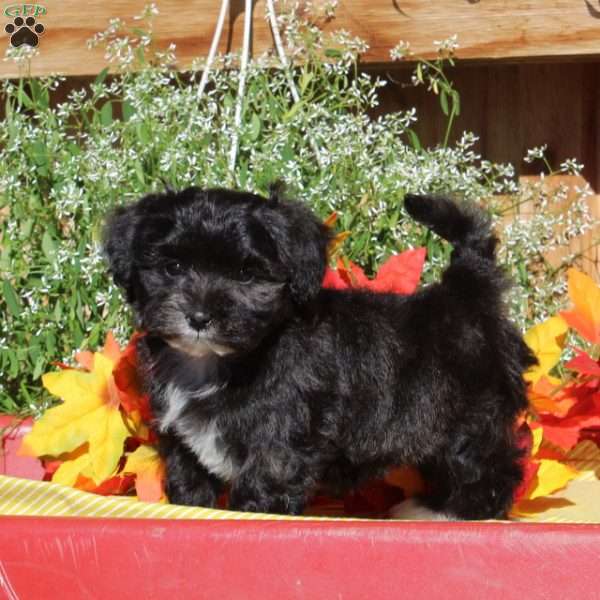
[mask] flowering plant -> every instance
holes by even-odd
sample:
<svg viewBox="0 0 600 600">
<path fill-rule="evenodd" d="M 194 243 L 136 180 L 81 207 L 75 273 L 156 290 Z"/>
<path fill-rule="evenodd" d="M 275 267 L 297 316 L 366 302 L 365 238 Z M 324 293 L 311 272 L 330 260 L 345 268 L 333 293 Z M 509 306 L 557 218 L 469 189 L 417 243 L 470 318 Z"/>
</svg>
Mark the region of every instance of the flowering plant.
<svg viewBox="0 0 600 600">
<path fill-rule="evenodd" d="M 530 193 L 516 185 L 514 166 L 485 161 L 476 150 L 477 137 L 467 131 L 454 140 L 450 130 L 460 112 L 459 94 L 443 71 L 451 62 L 456 40 L 439 44 L 439 60 L 427 62 L 416 60 L 413 82 L 440 96 L 440 105 L 449 122 L 442 144 L 426 149 L 415 132 L 416 112 L 412 107 L 374 117 L 386 80 L 359 69 L 359 56 L 366 44 L 344 32 L 324 33 L 315 23 L 330 16 L 331 7 L 315 19 L 308 4 L 296 13 L 292 3 L 280 2 L 278 22 L 290 62 L 285 69 L 268 53 L 249 62 L 240 123 L 236 124 L 236 104 L 240 79 L 239 56 L 231 54 L 218 57 L 203 87 L 204 59 L 183 75 L 173 48 L 157 50 L 152 41 L 152 23 L 157 7 L 149 7 L 131 30 L 122 19 L 115 19 L 93 42 L 106 45 L 107 66 L 87 88 L 60 77 L 7 79 L 0 82 L 4 118 L 0 133 L 0 355 L 0 411 L 41 413 L 52 400 L 38 382 L 53 360 L 72 361 L 72 348 L 96 348 L 109 330 L 123 344 L 131 334 L 120 293 L 107 277 L 99 245 L 101 222 L 111 207 L 164 187 L 164 181 L 175 187 L 228 185 L 263 194 L 272 180 L 283 179 L 291 194 L 309 205 L 323 217 L 335 209 L 339 215 L 337 228 L 354 232 L 344 243 L 344 253 L 371 276 L 389 256 L 403 249 L 427 246 L 429 259 L 422 274 L 425 282 L 435 280 L 446 257 L 445 247 L 406 218 L 400 201 L 405 192 L 454 193 L 484 204 L 500 217 L 506 207 L 496 205 L 495 194 L 507 194 L 518 205 L 526 193 L 552 204 L 553 195 L 534 189 Z M 550 271 L 541 256 L 557 237 L 537 234 L 553 230 L 561 224 L 545 210 L 536 210 L 535 220 L 516 217 L 503 236 L 500 258 L 517 282 L 510 304 L 520 326 L 538 320 L 562 300 L 560 270 Z M 572 237 L 589 225 L 581 202 L 573 201 L 573 210 L 563 218 Z M 26 61 L 25 46 L 10 51 L 13 58 Z M 229 153 L 235 138 L 239 145 L 233 169 Z M 575 163 L 563 164 L 560 172 L 579 168 Z M 583 185 L 576 198 L 587 196 L 590 190 Z M 292 95 L 290 80 L 298 91 Z"/>
</svg>

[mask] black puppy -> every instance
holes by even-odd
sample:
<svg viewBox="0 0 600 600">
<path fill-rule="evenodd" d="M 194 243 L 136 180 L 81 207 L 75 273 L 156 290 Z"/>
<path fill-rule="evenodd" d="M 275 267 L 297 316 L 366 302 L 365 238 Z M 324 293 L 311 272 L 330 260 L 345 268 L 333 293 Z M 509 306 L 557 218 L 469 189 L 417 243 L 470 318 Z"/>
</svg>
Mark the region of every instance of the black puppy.
<svg viewBox="0 0 600 600">
<path fill-rule="evenodd" d="M 440 198 L 406 196 L 405 207 L 410 215 L 453 244 L 455 251 L 441 281 L 411 296 L 322 289 L 330 231 L 300 203 L 220 189 L 191 189 L 148 196 L 113 213 L 107 225 L 105 248 L 115 281 L 124 288 L 144 336 L 139 343 L 140 364 L 160 430 L 160 449 L 167 466 L 167 492 L 172 503 L 213 506 L 224 485 L 229 484 L 231 509 L 300 514 L 318 484 L 342 490 L 395 465 L 414 465 L 421 470 L 430 487 L 421 502 L 451 518 L 503 518 L 523 477 L 514 420 L 527 404 L 522 372 L 536 360 L 505 316 L 501 295 L 506 283 L 495 261 L 496 241 L 483 214 Z"/>
</svg>

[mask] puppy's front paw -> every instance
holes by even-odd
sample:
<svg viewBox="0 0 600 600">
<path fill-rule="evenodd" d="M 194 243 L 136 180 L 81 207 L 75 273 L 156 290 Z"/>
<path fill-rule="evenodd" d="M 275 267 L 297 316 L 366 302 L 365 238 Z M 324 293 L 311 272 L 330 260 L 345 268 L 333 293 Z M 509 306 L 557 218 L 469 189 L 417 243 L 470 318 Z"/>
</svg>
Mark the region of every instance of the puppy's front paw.
<svg viewBox="0 0 600 600">
<path fill-rule="evenodd" d="M 210 508 L 216 506 L 217 494 L 214 488 L 207 482 L 205 485 L 187 486 L 178 482 L 167 481 L 166 492 L 171 504 L 187 506 L 198 506 Z"/>
<path fill-rule="evenodd" d="M 232 510 L 244 512 L 253 512 L 283 514 L 298 515 L 302 514 L 305 506 L 305 498 L 292 496 L 285 494 L 280 495 L 276 494 L 263 497 L 251 496 L 234 491 L 231 495 L 229 507 Z"/>
</svg>

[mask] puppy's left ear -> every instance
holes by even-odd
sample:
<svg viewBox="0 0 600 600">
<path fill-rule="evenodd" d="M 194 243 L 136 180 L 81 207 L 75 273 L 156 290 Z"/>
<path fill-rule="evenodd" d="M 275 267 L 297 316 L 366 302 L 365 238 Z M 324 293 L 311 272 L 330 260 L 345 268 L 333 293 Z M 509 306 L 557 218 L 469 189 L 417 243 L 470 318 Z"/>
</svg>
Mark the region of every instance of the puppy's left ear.
<svg viewBox="0 0 600 600">
<path fill-rule="evenodd" d="M 137 213 L 137 204 L 117 208 L 110 214 L 104 227 L 102 247 L 109 264 L 109 269 L 116 284 L 120 286 L 125 291 L 128 302 L 132 303 L 135 299 L 135 283 L 133 279 L 133 244 L 135 232 L 139 221 Z"/>
<path fill-rule="evenodd" d="M 290 201 L 282 201 L 272 195 L 268 203 L 271 210 L 271 218 L 266 223 L 271 237 L 276 247 L 281 260 L 284 261 L 289 273 L 289 287 L 292 298 L 296 304 L 302 305 L 308 303 L 316 297 L 321 288 L 327 262 L 327 247 L 331 238 L 330 229 L 323 224 L 308 208 L 299 203 Z"/>
</svg>

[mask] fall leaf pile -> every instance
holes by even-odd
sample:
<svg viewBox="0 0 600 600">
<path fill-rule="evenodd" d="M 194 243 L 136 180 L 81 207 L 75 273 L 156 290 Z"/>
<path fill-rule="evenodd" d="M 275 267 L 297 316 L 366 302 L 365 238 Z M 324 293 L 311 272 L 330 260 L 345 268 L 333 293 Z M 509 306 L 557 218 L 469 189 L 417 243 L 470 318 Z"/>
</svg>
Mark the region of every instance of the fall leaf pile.
<svg viewBox="0 0 600 600">
<path fill-rule="evenodd" d="M 122 352 L 113 336 L 109 334 L 101 352 L 81 352 L 75 356 L 80 368 L 71 368 L 63 364 L 60 371 L 46 374 L 42 378 L 44 387 L 62 400 L 61 404 L 47 410 L 23 440 L 20 454 L 42 457 L 47 479 L 83 490 L 105 495 L 128 494 L 134 490 L 140 500 L 151 502 L 164 501 L 164 468 L 156 449 L 157 438 L 149 426 L 152 420 L 148 397 L 141 393 L 136 371 L 136 335 Z"/>
<path fill-rule="evenodd" d="M 164 491 L 164 468 L 156 449 L 156 437 L 151 429 L 152 417 L 147 396 L 141 393 L 136 373 L 136 334 L 124 350 L 120 349 L 112 335 L 108 335 L 104 348 L 98 352 L 81 352 L 76 357 L 78 369 L 60 365 L 60 370 L 43 376 L 44 387 L 62 400 L 61 404 L 47 410 L 24 439 L 21 453 L 42 458 L 47 479 L 98 494 L 136 494 L 140 501 L 167 502 Z M 598 358 L 600 339 L 600 289 L 589 276 L 572 269 L 568 273 L 569 294 L 574 307 L 531 328 L 524 337 L 540 363 L 527 373 L 531 410 L 514 425 L 519 427 L 530 451 L 524 462 L 525 478 L 515 499 L 512 515 L 520 518 L 545 510 L 547 499 L 579 475 L 569 463 L 569 453 L 585 440 L 600 441 L 600 362 Z M 391 257 L 371 280 L 356 264 L 338 258 L 337 268 L 327 270 L 322 286 L 335 289 L 366 288 L 376 292 L 412 294 L 418 285 L 425 257 L 425 248 L 417 248 Z M 385 480 L 371 483 L 341 500 L 317 497 L 308 512 L 312 514 L 380 516 L 393 504 L 420 491 L 423 485 L 415 469 L 401 468 L 390 472 Z M 578 339 L 587 348 L 567 347 L 567 339 Z M 567 363 L 560 360 L 567 349 L 574 355 Z M 334 246 L 344 239 L 341 234 L 334 241 Z"/>
</svg>

